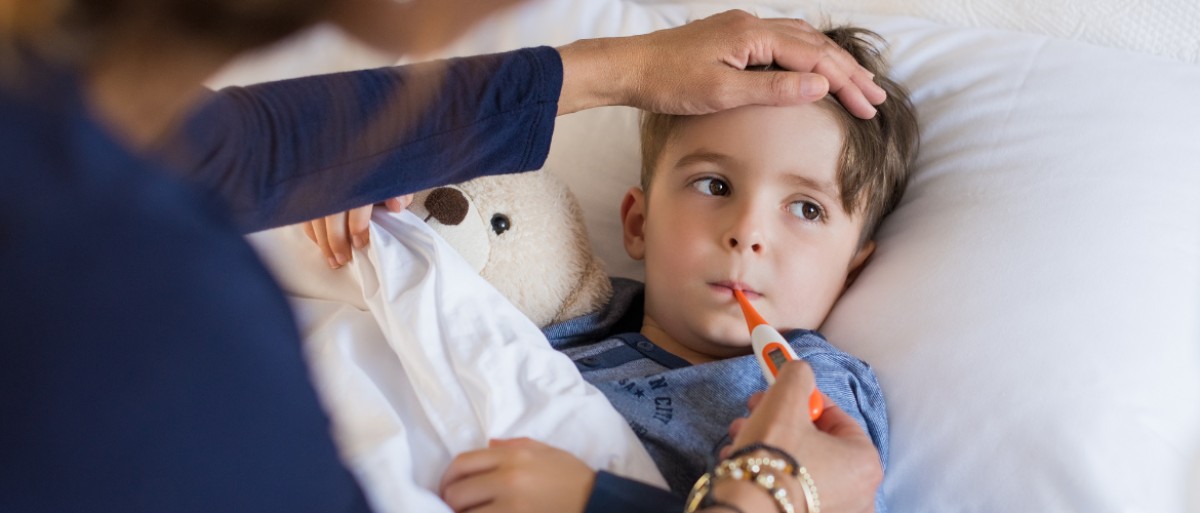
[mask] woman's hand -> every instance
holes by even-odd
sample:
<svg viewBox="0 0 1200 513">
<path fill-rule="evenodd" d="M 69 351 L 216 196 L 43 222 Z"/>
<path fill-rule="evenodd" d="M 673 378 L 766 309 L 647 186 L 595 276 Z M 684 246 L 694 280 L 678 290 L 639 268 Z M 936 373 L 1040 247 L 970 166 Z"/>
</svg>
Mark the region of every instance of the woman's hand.
<svg viewBox="0 0 1200 513">
<path fill-rule="evenodd" d="M 369 205 L 344 212 L 301 223 L 308 238 L 316 244 L 324 254 L 330 267 L 336 269 L 344 265 L 352 259 L 351 247 L 360 249 L 369 244 L 369 221 L 374 205 Z M 388 199 L 384 204 L 390 212 L 401 212 L 413 202 L 413 194 Z"/>
<path fill-rule="evenodd" d="M 757 442 L 777 447 L 786 451 L 808 470 L 817 487 L 823 511 L 856 512 L 869 512 L 874 510 L 875 495 L 884 475 L 879 456 L 869 437 L 855 421 L 827 397 L 821 417 L 813 423 L 807 410 L 808 398 L 815 385 L 814 376 L 808 364 L 801 361 L 793 361 L 784 365 L 775 384 L 764 393 L 752 396 L 749 402 L 750 417 L 736 420 L 731 424 L 730 432 L 734 439 L 733 444 L 721 452 L 724 458 L 733 449 Z M 798 487 L 791 488 L 793 502 L 804 503 Z M 744 495 L 765 495 L 761 490 L 739 490 Z"/>
<path fill-rule="evenodd" d="M 527 438 L 505 440 L 491 440 L 488 448 L 464 453 L 455 458 L 446 472 L 439 487 L 439 495 L 457 513 L 581 513 L 586 505 L 595 481 L 595 472 L 579 459 L 567 452 Z"/>
<path fill-rule="evenodd" d="M 559 103 L 559 115 L 601 105 L 628 105 L 651 111 L 673 114 L 702 114 L 749 104 L 770 105 L 802 104 L 818 100 L 831 92 L 851 113 L 861 118 L 873 118 L 876 105 L 885 100 L 886 92 L 871 80 L 874 76 L 826 36 L 801 19 L 762 19 L 736 9 L 678 27 L 638 36 L 577 41 L 559 48 L 564 68 L 564 81 Z M 784 69 L 779 71 L 745 71 L 746 67 L 773 63 Z"/>
</svg>

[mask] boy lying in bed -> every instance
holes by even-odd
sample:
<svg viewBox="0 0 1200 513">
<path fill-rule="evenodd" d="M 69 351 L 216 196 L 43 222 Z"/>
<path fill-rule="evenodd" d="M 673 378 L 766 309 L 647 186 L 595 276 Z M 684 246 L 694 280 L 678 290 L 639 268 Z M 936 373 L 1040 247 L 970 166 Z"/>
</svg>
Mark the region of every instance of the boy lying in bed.
<svg viewBox="0 0 1200 513">
<path fill-rule="evenodd" d="M 857 120 L 830 96 L 818 103 L 791 107 L 752 106 L 703 116 L 644 115 L 642 123 L 642 185 L 628 191 L 620 208 L 627 254 L 645 262 L 646 284 L 616 278 L 614 297 L 603 311 L 545 328 L 551 343 L 573 359 L 585 378 L 602 391 L 631 424 L 671 486 L 677 505 L 728 442 L 728 426 L 743 413 L 748 396 L 767 387 L 751 349 L 746 323 L 732 291 L 741 288 L 764 318 L 782 331 L 798 355 L 811 363 L 821 392 L 865 427 L 886 465 L 888 433 L 884 400 L 870 366 L 832 346 L 816 330 L 874 250 L 873 232 L 900 199 L 917 145 L 917 124 L 905 90 L 884 76 L 883 60 L 867 38 L 879 36 L 856 28 L 841 28 L 826 32 L 870 70 L 889 95 L 872 120 Z M 596 473 L 568 454 L 531 440 L 495 441 L 491 447 L 459 455 L 444 476 L 441 496 L 457 511 L 649 511 L 671 502 L 609 473 Z M 876 512 L 886 510 L 880 496 L 876 496 Z"/>
</svg>

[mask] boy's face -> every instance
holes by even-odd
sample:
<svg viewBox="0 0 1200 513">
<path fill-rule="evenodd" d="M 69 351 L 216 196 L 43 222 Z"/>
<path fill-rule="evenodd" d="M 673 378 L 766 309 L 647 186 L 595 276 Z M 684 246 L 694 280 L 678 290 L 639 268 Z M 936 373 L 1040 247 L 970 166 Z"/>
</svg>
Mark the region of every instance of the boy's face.
<svg viewBox="0 0 1200 513">
<path fill-rule="evenodd" d="M 836 177 L 844 134 L 823 106 L 812 104 L 792 107 L 747 107 L 687 119 L 662 149 L 648 196 L 637 187 L 628 192 L 622 206 L 625 246 L 631 257 L 646 261 L 646 291 L 643 333 L 663 348 L 694 363 L 745 354 L 750 346 L 747 326 L 732 291 L 740 287 L 764 318 L 778 329 L 818 328 L 847 284 L 848 277 L 862 265 L 873 249 L 873 242 L 858 248 L 863 219 L 843 211 Z"/>
</svg>

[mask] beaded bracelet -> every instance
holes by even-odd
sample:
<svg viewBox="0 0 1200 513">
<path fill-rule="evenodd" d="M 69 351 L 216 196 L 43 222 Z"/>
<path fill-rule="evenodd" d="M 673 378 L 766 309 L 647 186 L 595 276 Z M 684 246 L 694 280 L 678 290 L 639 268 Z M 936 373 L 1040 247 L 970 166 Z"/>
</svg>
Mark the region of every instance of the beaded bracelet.
<svg viewBox="0 0 1200 513">
<path fill-rule="evenodd" d="M 781 471 L 790 475 L 797 470 L 783 460 L 767 458 L 743 458 L 729 459 L 724 461 L 715 468 L 713 474 L 716 479 L 727 478 L 752 482 L 765 490 L 775 502 L 781 513 L 791 513 L 795 511 L 786 488 L 776 486 L 776 477 L 773 472 Z"/>
<path fill-rule="evenodd" d="M 816 486 L 811 476 L 803 466 L 798 467 L 798 478 L 806 501 L 806 505 L 809 513 L 820 513 L 820 501 Z"/>
<path fill-rule="evenodd" d="M 695 484 L 686 501 L 686 512 L 691 513 L 702 507 L 710 505 L 711 500 L 708 496 L 715 479 L 730 478 L 752 482 L 767 491 L 775 502 L 781 513 L 795 513 L 786 488 L 776 487 L 776 472 L 785 473 L 798 479 L 809 513 L 820 513 L 820 502 L 815 483 L 805 467 L 798 465 L 795 459 L 785 452 L 777 448 L 763 444 L 753 444 L 736 451 L 732 457 L 721 462 L 712 472 L 704 474 Z M 748 458 L 744 455 L 760 450 L 782 457 L 779 458 Z"/>
<path fill-rule="evenodd" d="M 761 443 L 752 443 L 736 450 L 731 454 L 727 460 L 732 460 L 756 451 L 765 451 L 785 461 L 791 468 L 795 469 L 800 467 L 795 458 L 785 451 L 777 447 Z M 791 475 L 796 476 L 796 473 L 792 472 Z"/>
</svg>

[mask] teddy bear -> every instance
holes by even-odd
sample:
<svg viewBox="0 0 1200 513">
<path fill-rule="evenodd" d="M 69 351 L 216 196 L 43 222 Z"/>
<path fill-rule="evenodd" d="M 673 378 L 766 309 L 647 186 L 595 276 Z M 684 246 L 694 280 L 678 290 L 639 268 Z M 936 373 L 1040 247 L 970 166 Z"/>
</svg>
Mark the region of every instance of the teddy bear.
<svg viewBox="0 0 1200 513">
<path fill-rule="evenodd" d="M 612 286 L 602 263 L 592 252 L 579 203 L 566 184 L 545 170 L 524 173 L 481 177 L 459 184 L 431 189 L 415 194 L 409 210 L 424 220 L 491 284 L 537 325 L 541 327 L 599 310 L 611 296 Z"/>
</svg>

